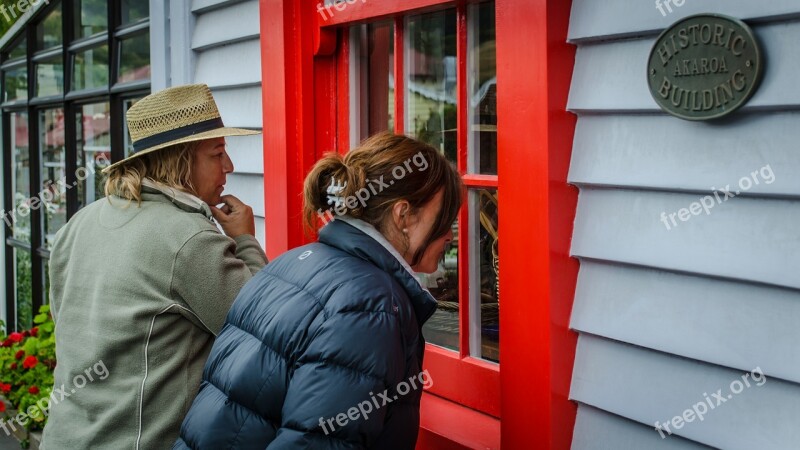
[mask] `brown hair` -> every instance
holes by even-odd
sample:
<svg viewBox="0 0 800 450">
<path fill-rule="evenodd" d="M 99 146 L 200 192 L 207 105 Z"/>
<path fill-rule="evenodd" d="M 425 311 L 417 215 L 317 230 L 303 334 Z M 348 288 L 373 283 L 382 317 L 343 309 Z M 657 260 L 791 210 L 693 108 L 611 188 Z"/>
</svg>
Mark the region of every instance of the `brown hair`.
<svg viewBox="0 0 800 450">
<path fill-rule="evenodd" d="M 398 200 L 408 200 L 412 214 L 431 201 L 439 191 L 443 190 L 442 206 L 436 221 L 423 245 L 413 254 L 412 265 L 417 264 L 428 246 L 434 241 L 447 233 L 456 219 L 463 200 L 463 185 L 457 170 L 432 146 L 408 137 L 382 132 L 367 139 L 343 157 L 336 153 L 328 153 L 316 163 L 306 178 L 304 186 L 304 219 L 307 229 L 314 230 L 317 223 L 316 218 L 332 212 L 364 220 L 386 235 L 388 231 L 386 218 L 390 216 L 392 207 Z M 327 190 L 333 180 L 347 185 L 337 196 L 348 200 L 345 211 L 329 203 Z"/>
<path fill-rule="evenodd" d="M 110 195 L 115 195 L 131 202 L 135 200 L 137 204 L 141 204 L 141 186 L 143 178 L 148 178 L 174 188 L 194 194 L 195 190 L 191 180 L 191 171 L 198 142 L 188 142 L 164 148 L 133 159 L 112 169 L 109 173 L 105 185 L 105 193 L 110 202 Z"/>
</svg>

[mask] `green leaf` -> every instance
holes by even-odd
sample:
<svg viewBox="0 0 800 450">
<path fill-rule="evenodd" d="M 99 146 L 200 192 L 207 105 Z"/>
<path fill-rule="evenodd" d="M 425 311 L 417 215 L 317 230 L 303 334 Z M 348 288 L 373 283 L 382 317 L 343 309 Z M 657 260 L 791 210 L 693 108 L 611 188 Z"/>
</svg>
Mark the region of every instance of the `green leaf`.
<svg viewBox="0 0 800 450">
<path fill-rule="evenodd" d="M 49 333 L 52 333 L 54 329 L 54 325 L 53 322 L 45 322 L 47 323 L 43 323 L 40 328 L 41 329 Z"/>
<path fill-rule="evenodd" d="M 34 317 L 33 321 L 35 324 L 39 324 L 43 323 L 48 320 L 48 315 L 46 314 L 39 314 Z"/>
<path fill-rule="evenodd" d="M 50 306 L 48 305 L 42 305 L 40 308 L 39 312 L 40 314 L 44 313 L 45 314 L 50 312 Z"/>
</svg>

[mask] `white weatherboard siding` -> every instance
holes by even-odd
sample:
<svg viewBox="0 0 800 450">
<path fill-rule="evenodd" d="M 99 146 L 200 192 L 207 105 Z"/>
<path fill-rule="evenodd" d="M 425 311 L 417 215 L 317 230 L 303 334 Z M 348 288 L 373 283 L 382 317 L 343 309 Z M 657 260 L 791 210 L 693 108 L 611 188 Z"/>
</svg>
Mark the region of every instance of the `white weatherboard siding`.
<svg viewBox="0 0 800 450">
<path fill-rule="evenodd" d="M 262 130 L 260 29 L 258 0 L 151 0 L 151 9 L 155 8 L 168 20 L 155 21 L 151 43 L 153 50 L 153 90 L 157 91 L 165 87 L 189 83 L 205 83 L 211 88 L 226 126 Z M 227 138 L 229 153 L 236 171 L 228 177 L 225 193 L 234 195 L 252 207 L 256 216 L 256 238 L 265 247 L 265 220 L 263 182 L 263 141 L 261 135 Z"/>
<path fill-rule="evenodd" d="M 570 326 L 580 333 L 570 395 L 580 405 L 572 442 L 575 449 L 637 449 L 748 448 L 797 449 L 800 444 L 800 280 L 797 274 L 800 258 L 800 97 L 796 76 L 800 71 L 800 2 L 793 0 L 750 1 L 742 0 L 687 0 L 664 17 L 653 2 L 574 0 L 568 40 L 578 46 L 568 108 L 578 115 L 569 180 L 581 189 L 571 252 L 581 263 Z M 680 120 L 661 112 L 648 92 L 645 71 L 648 53 L 659 32 L 681 18 L 702 12 L 714 12 L 741 18 L 751 25 L 765 52 L 766 70 L 762 85 L 750 103 L 732 117 L 720 121 L 699 123 Z M 720 389 L 727 394 L 731 383 L 758 367 L 766 374 L 766 384 L 747 388 L 698 420 L 688 423 L 663 440 L 654 427 L 655 422 L 666 423 Z M 665 226 L 661 214 L 675 213 L 727 186 L 741 194 L 675 225 Z M 743 177 L 760 180 L 744 191 L 738 185 Z"/>
</svg>

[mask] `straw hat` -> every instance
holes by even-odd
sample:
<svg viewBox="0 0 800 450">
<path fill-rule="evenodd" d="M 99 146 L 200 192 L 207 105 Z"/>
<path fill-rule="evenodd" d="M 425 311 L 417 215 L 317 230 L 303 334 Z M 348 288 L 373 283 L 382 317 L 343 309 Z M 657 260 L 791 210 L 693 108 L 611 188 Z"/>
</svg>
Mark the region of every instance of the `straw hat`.
<svg viewBox="0 0 800 450">
<path fill-rule="evenodd" d="M 133 146 L 133 153 L 125 159 L 102 169 L 104 173 L 135 158 L 177 144 L 227 136 L 238 136 L 259 134 L 259 131 L 225 127 L 211 92 L 206 84 L 196 84 L 169 88 L 142 98 L 127 111 L 127 123 Z"/>
</svg>

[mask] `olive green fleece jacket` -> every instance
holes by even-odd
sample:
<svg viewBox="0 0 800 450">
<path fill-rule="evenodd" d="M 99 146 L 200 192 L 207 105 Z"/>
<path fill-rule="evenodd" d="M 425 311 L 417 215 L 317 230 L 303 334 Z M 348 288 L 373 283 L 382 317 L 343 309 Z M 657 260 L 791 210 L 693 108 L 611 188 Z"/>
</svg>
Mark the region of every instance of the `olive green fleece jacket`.
<svg viewBox="0 0 800 450">
<path fill-rule="evenodd" d="M 254 236 L 246 235 L 232 239 L 218 232 L 207 205 L 194 196 L 145 180 L 140 206 L 117 197 L 97 201 L 77 213 L 57 235 L 50 259 L 51 301 L 56 330 L 55 392 L 41 446 L 46 450 L 79 449 L 170 449 L 179 434 L 179 427 L 198 390 L 205 361 L 233 301 L 246 282 L 267 263 L 266 256 Z M 99 377 L 105 370 L 94 370 L 100 363 L 108 369 L 104 380 Z"/>
</svg>

